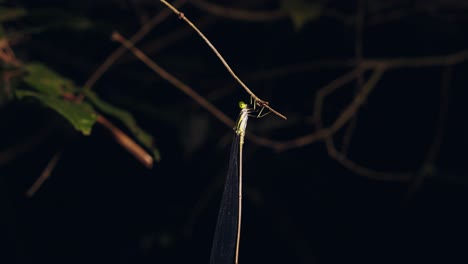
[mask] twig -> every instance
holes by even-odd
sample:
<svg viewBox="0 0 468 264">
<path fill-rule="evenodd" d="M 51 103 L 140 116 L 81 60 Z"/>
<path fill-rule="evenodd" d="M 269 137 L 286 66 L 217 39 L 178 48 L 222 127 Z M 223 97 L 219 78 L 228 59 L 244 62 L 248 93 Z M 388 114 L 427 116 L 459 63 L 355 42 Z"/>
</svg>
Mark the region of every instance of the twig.
<svg viewBox="0 0 468 264">
<path fill-rule="evenodd" d="M 363 58 L 363 49 L 364 51 L 363 43 L 365 8 L 365 0 L 358 0 L 357 3 L 357 12 L 355 28 L 355 47 L 356 65 L 358 65 L 358 74 L 356 86 L 355 90 L 355 94 L 359 92 L 362 88 L 364 84 L 364 78 L 363 74 L 364 70 L 359 66 Z M 357 125 L 358 117 L 359 112 L 356 112 L 352 119 L 347 126 L 343 137 L 341 151 L 343 153 L 346 155 L 349 149 L 349 148 L 353 134 Z"/>
<path fill-rule="evenodd" d="M 8 64 L 15 66 L 20 66 L 22 62 L 17 59 L 13 50 L 10 46 L 9 41 L 7 38 L 4 38 L 0 40 L 0 60 L 4 61 L 7 65 Z"/>
<path fill-rule="evenodd" d="M 230 126 L 234 126 L 234 121 L 227 116 L 212 104 L 199 94 L 192 89 L 186 84 L 181 81 L 161 67 L 148 57 L 140 50 L 135 47 L 127 40 L 117 32 L 113 32 L 112 39 L 119 42 L 128 49 L 138 58 L 156 73 L 160 75 L 164 79 L 179 89 L 198 103 L 210 112 L 226 125 Z"/>
<path fill-rule="evenodd" d="M 414 173 L 408 173 L 404 172 L 400 173 L 394 172 L 387 172 L 379 171 L 365 167 L 354 162 L 341 153 L 338 152 L 332 140 L 326 140 L 327 153 L 334 159 L 344 166 L 344 167 L 358 175 L 364 176 L 371 179 L 377 180 L 390 181 L 405 182 L 409 181 L 413 177 Z"/>
<path fill-rule="evenodd" d="M 351 119 L 346 127 L 342 140 L 341 152 L 346 155 L 348 153 L 353 135 L 355 130 L 357 126 L 358 116 L 358 111 Z M 357 79 L 359 80 L 359 76 Z"/>
<path fill-rule="evenodd" d="M 361 90 L 356 96 L 352 102 L 340 115 L 329 128 L 331 133 L 334 133 L 340 129 L 345 123 L 351 119 L 361 106 L 366 100 L 371 91 L 375 88 L 377 83 L 381 78 L 385 70 L 384 68 L 377 68 L 373 74 L 367 82 L 362 88 Z"/>
<path fill-rule="evenodd" d="M 429 148 L 423 163 L 422 166 L 431 166 L 435 162 L 436 158 L 441 146 L 445 132 L 445 124 L 449 106 L 449 92 L 452 80 L 452 68 L 453 67 L 449 66 L 444 69 L 442 79 L 442 83 L 440 91 L 440 102 L 438 115 L 436 125 L 434 136 L 432 143 Z M 408 192 L 408 196 L 412 196 L 416 193 L 423 183 L 425 178 L 429 176 L 427 172 L 421 171 L 417 174 L 416 174 L 413 179 Z"/>
<path fill-rule="evenodd" d="M 451 87 L 453 71 L 450 65 L 443 70 L 442 83 L 440 91 L 440 99 L 439 112 L 437 117 L 436 130 L 434 134 L 434 139 L 429 149 L 425 159 L 425 163 L 433 163 L 435 160 L 440 149 L 445 131 L 445 124 L 449 106 L 449 92 Z"/>
<path fill-rule="evenodd" d="M 48 137 L 52 130 L 52 125 L 47 125 L 23 140 L 19 143 L 6 149 L 0 151 L 0 166 L 4 165 L 34 148 L 44 142 L 44 140 Z"/>
<path fill-rule="evenodd" d="M 264 107 L 276 115 L 286 120 L 286 117 L 269 106 L 267 101 L 262 100 L 251 91 L 234 72 L 222 56 L 213 45 L 201 31 L 187 18 L 186 18 L 184 14 L 178 10 L 173 6 L 164 0 L 159 0 L 174 12 L 179 18 L 184 20 L 188 25 L 194 29 L 207 44 L 217 56 L 228 71 L 234 78 L 246 91 L 255 101 L 255 103 L 261 107 Z"/>
<path fill-rule="evenodd" d="M 305 135 L 293 139 L 280 141 L 258 136 L 251 133 L 247 133 L 246 138 L 259 145 L 271 148 L 277 151 L 282 151 L 305 146 L 326 138 L 333 134 L 343 126 L 353 115 L 363 102 L 364 98 L 374 88 L 368 85 L 367 88 L 361 90 L 361 96 L 353 101 L 353 103 L 344 110 L 334 123 L 328 128 L 324 127 Z M 133 46 L 118 33 L 113 33 L 113 39 L 120 42 L 129 49 L 137 57 L 155 72 L 193 99 L 227 126 L 232 127 L 235 122 L 227 116 L 203 97 L 197 93 L 189 86 L 176 78 L 158 65 L 138 49 Z M 319 89 L 317 93 L 313 118 L 321 121 L 321 116 L 323 101 L 324 97 L 357 78 L 358 74 L 358 69 L 354 69 Z M 372 69 L 376 69 L 373 76 L 373 82 L 376 82 L 386 68 L 387 63 L 394 67 L 403 67 L 407 66 L 404 62 L 410 62 L 412 66 L 416 63 L 426 62 L 427 57 L 421 58 L 403 59 L 397 64 L 393 64 L 392 59 L 369 60 L 370 63 L 363 62 L 362 66 L 364 70 Z M 451 59 L 462 53 L 451 54 L 451 55 L 436 57 L 443 63 L 457 61 Z M 350 167 L 360 167 L 352 162 L 347 162 L 344 158 L 338 157 Z M 307 64 L 302 64 L 298 68 L 306 70 Z M 288 70 L 281 71 L 286 74 L 293 72 Z M 319 65 L 312 63 L 312 69 Z M 396 175 L 391 173 L 386 175 L 384 172 L 383 176 Z M 370 169 L 363 173 L 371 173 Z M 264 72 L 263 77 L 268 76 Z M 373 175 L 378 178 L 377 174 Z M 359 173 L 359 169 L 355 172 Z"/>
<path fill-rule="evenodd" d="M 61 157 L 62 153 L 61 149 L 60 151 L 57 151 L 48 163 L 47 165 L 39 177 L 27 191 L 26 196 L 30 198 L 33 197 L 47 179 L 49 179 L 52 173 Z"/>
<path fill-rule="evenodd" d="M 101 115 L 99 115 L 97 121 L 100 124 L 109 130 L 119 144 L 132 154 L 136 158 L 143 164 L 148 168 L 152 168 L 154 162 L 153 157 L 149 154 L 132 139 L 121 130 Z"/>
<path fill-rule="evenodd" d="M 193 30 L 191 28 L 185 27 L 178 28 L 164 35 L 159 37 L 152 40 L 148 40 L 141 44 L 141 48 L 140 49 L 149 55 L 153 55 L 157 54 L 172 43 L 179 41 L 193 34 Z M 203 28 L 209 26 L 213 24 L 218 20 L 210 16 L 205 18 L 200 18 L 197 22 L 198 27 Z M 128 54 L 128 56 L 124 56 L 115 64 L 122 64 L 137 60 L 132 54 Z M 169 10 L 165 10 L 172 14 Z"/>
<path fill-rule="evenodd" d="M 391 181 L 406 181 L 410 180 L 413 174 L 409 173 L 404 173 L 384 172 L 371 169 L 360 165 L 347 158 L 347 156 L 337 150 L 333 141 L 332 135 L 348 121 L 352 118 L 369 94 L 374 88 L 381 77 L 385 70 L 384 68 L 377 68 L 373 74 L 356 96 L 353 101 L 341 114 L 330 127 L 327 134 L 324 137 L 328 155 L 337 161 L 349 170 L 359 175 L 373 179 Z M 321 118 L 321 114 L 323 102 L 326 95 L 337 89 L 338 85 L 331 85 L 323 88 L 318 94 L 316 104 L 314 115 L 317 127 L 322 130 L 323 124 Z M 357 77 L 358 69 L 345 76 L 344 77 L 352 76 L 351 73 L 356 74 L 352 77 Z"/>
<path fill-rule="evenodd" d="M 16 70 L 4 70 L 2 74 L 2 78 L 4 86 L 5 94 L 9 97 L 10 97 L 12 92 L 11 85 L 11 80 L 16 77 L 24 73 L 22 69 L 18 69 Z"/>
<path fill-rule="evenodd" d="M 352 81 L 356 78 L 359 72 L 358 68 L 351 71 L 340 77 L 335 79 L 328 84 L 318 90 L 315 101 L 314 106 L 313 118 L 316 124 L 322 124 L 321 118 L 322 114 L 323 105 L 325 97 L 327 96 L 339 88 L 343 87 L 343 86 Z"/>
<path fill-rule="evenodd" d="M 234 127 L 234 121 L 227 116 L 215 106 L 195 91 L 189 86 L 172 75 L 145 55 L 145 54 L 135 47 L 118 33 L 116 31 L 112 37 L 115 41 L 118 41 L 126 47 L 138 58 L 156 73 L 187 95 L 212 114 L 219 120 L 230 127 Z M 301 137 L 291 141 L 277 141 L 247 133 L 246 138 L 260 145 L 268 147 L 280 151 L 297 146 L 302 146 L 308 143 L 311 143 L 311 139 L 314 141 L 323 137 L 322 131 L 311 135 L 307 135 L 305 139 Z"/>
<path fill-rule="evenodd" d="M 151 155 L 130 137 L 102 115 L 98 115 L 97 119 L 96 121 L 108 130 L 114 137 L 118 144 L 119 144 L 124 148 L 138 160 L 147 168 L 152 168 L 154 161 L 153 156 Z M 63 98 L 75 102 L 79 100 L 79 96 L 74 96 L 76 95 L 69 93 L 71 94 L 63 94 Z"/>
</svg>

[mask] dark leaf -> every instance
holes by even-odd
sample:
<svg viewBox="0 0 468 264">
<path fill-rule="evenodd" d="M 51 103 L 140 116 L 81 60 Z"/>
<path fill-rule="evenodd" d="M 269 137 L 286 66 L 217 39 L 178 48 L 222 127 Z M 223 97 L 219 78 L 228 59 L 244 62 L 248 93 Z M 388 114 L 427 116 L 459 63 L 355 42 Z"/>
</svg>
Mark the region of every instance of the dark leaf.
<svg viewBox="0 0 468 264">
<path fill-rule="evenodd" d="M 15 93 L 18 98 L 21 99 L 24 97 L 33 97 L 37 99 L 44 104 L 51 108 L 55 111 L 63 116 L 67 120 L 72 124 L 75 129 L 81 132 L 85 135 L 90 135 L 92 128 L 96 121 L 97 115 L 91 105 L 85 102 L 79 103 L 75 103 L 53 95 L 47 94 L 41 94 L 36 92 L 25 90 L 16 90 Z"/>
</svg>

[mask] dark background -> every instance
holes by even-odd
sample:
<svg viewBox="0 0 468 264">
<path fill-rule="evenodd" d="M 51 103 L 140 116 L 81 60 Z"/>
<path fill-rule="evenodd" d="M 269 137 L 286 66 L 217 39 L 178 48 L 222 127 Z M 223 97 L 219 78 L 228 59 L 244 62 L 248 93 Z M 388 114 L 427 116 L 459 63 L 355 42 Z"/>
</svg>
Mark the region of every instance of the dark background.
<svg viewBox="0 0 468 264">
<path fill-rule="evenodd" d="M 0 263 L 208 263 L 211 245 L 228 159 L 232 130 L 127 53 L 92 87 L 102 98 L 131 112 L 143 128 L 153 135 L 163 158 L 149 171 L 112 139 L 107 130 L 96 124 L 91 136 L 86 137 L 75 131 L 56 113 L 37 104 L 14 100 L 3 102 L 0 111 L 1 148 L 6 150 L 41 134 L 40 144 L 31 144 L 29 151 L 0 166 Z M 347 157 L 361 165 L 381 171 L 412 173 L 408 181 L 379 180 L 351 171 L 329 156 L 322 141 L 280 152 L 246 141 L 244 150 L 244 204 L 240 263 L 467 263 L 468 219 L 466 212 L 468 199 L 467 150 L 467 63 L 463 61 L 452 66 L 404 67 L 387 70 L 360 110 Z M 439 56 L 456 53 L 468 47 L 468 5 L 463 1 L 320 1 L 324 13 L 297 29 L 288 17 L 257 22 L 250 22 L 213 15 L 188 3 L 180 9 L 201 28 L 242 79 L 288 65 L 318 63 L 318 67 L 246 81 L 255 93 L 289 118 L 287 122 L 272 114 L 258 120 L 249 119 L 248 130 L 257 135 L 279 140 L 291 139 L 313 132 L 316 128 L 311 121 L 316 93 L 320 88 L 349 71 L 353 66 L 326 66 L 320 62 L 331 60 L 343 61 L 356 58 L 356 38 L 362 43 L 363 58 L 415 58 Z M 22 61 L 40 61 L 81 86 L 118 44 L 109 39 L 114 30 L 129 38 L 146 20 L 165 8 L 157 1 L 4 1 L 3 6 L 26 8 L 28 15 L 20 20 L 3 24 L 6 29 L 20 32 L 49 20 L 38 11 L 46 8 L 89 19 L 92 25 L 82 31 L 60 26 L 30 34 L 12 47 Z M 238 116 L 238 100 L 249 100 L 248 94 L 238 87 L 203 41 L 174 14 L 152 30 L 137 46 L 158 63 L 208 99 L 234 120 Z M 329 125 L 352 100 L 358 84 L 354 80 L 325 100 L 323 120 Z M 253 11 L 278 10 L 282 4 L 277 1 L 210 1 L 221 6 Z M 58 150 L 62 150 L 61 158 L 49 179 L 31 199 L 24 195 Z M 444 72 L 451 71 L 451 81 L 447 87 L 448 107 L 442 113 L 444 122 L 438 122 Z M 434 160 L 427 163 L 425 158 L 434 140 L 442 140 Z M 363 14 L 362 34 L 356 34 L 355 17 Z M 346 125 L 333 137 L 339 148 L 342 144 Z M 164 38 L 172 33 L 186 30 L 186 35 L 171 41 Z M 416 176 L 422 176 L 422 184 L 415 184 Z"/>
</svg>

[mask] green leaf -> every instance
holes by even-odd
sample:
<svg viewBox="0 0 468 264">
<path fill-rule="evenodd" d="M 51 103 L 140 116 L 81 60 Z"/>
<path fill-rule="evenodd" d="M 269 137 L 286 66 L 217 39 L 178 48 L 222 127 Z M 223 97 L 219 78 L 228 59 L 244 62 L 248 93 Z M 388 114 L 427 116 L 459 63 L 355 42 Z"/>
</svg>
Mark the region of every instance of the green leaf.
<svg viewBox="0 0 468 264">
<path fill-rule="evenodd" d="M 281 0 L 281 4 L 280 9 L 288 14 L 292 20 L 295 28 L 299 30 L 308 22 L 316 19 L 320 17 L 322 10 L 321 4 L 316 1 L 298 0 Z"/>
<path fill-rule="evenodd" d="M 75 86 L 72 81 L 68 79 L 63 77 L 57 73 L 46 66 L 40 63 L 29 63 L 24 66 L 28 74 L 23 80 L 32 88 L 44 94 L 59 96 L 63 95 L 66 92 L 73 92 L 77 90 Z"/>
<path fill-rule="evenodd" d="M 4 23 L 3 22 L 16 20 L 26 15 L 27 13 L 27 11 L 25 9 L 21 8 L 10 8 L 0 7 L 0 23 Z"/>
<path fill-rule="evenodd" d="M 85 135 L 89 135 L 97 119 L 97 115 L 91 105 L 85 102 L 79 103 L 75 103 L 53 95 L 49 94 L 41 94 L 33 91 L 23 90 L 16 90 L 15 93 L 18 98 L 21 99 L 25 97 L 32 97 L 37 99 L 41 102 L 60 114 L 73 125 L 74 128 L 79 131 Z"/>
<path fill-rule="evenodd" d="M 138 126 L 136 121 L 130 113 L 126 111 L 116 107 L 102 100 L 92 91 L 86 90 L 85 94 L 88 100 L 97 108 L 104 113 L 117 119 L 121 121 L 130 131 L 139 142 L 148 149 L 152 151 L 154 159 L 158 161 L 160 160 L 160 154 L 158 149 L 153 146 L 154 141 L 151 135 L 146 132 Z"/>
</svg>

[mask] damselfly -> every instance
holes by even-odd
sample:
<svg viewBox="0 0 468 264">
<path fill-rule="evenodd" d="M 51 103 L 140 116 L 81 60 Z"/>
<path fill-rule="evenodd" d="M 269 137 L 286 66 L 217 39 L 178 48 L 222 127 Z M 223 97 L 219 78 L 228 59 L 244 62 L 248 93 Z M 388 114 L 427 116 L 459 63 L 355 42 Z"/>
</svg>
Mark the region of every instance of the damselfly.
<svg viewBox="0 0 468 264">
<path fill-rule="evenodd" d="M 235 133 L 231 148 L 228 170 L 217 221 L 210 258 L 210 264 L 227 264 L 238 263 L 241 222 L 242 196 L 242 156 L 245 133 L 249 116 L 262 117 L 262 111 L 258 112 L 255 108 L 255 101 L 253 108 L 248 108 L 245 102 L 238 102 L 241 109 L 236 125 L 234 128 Z"/>
</svg>

